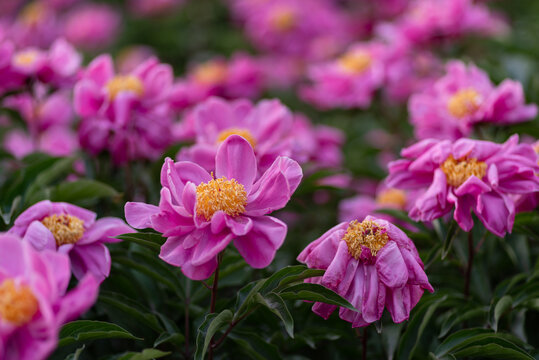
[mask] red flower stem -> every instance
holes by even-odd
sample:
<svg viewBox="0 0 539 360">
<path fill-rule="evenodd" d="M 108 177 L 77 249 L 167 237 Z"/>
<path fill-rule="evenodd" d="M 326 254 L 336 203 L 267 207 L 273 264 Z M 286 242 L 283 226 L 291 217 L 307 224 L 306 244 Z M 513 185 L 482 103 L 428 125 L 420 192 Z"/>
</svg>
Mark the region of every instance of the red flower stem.
<svg viewBox="0 0 539 360">
<path fill-rule="evenodd" d="M 211 287 L 211 296 L 210 309 L 210 313 L 215 313 L 215 307 L 217 296 L 218 285 L 219 275 L 219 269 L 222 257 L 222 254 L 219 254 L 218 257 L 217 267 L 214 275 L 214 279 L 213 283 Z M 212 338 L 208 351 L 208 360 L 212 360 L 213 358 L 213 351 L 214 347 L 213 344 L 213 340 Z"/>
</svg>

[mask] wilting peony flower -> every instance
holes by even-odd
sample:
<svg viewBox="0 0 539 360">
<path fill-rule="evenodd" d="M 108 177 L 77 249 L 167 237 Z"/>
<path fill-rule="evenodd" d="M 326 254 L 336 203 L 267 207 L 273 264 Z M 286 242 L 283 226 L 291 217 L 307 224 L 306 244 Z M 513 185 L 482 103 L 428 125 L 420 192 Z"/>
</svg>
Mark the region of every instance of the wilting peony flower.
<svg viewBox="0 0 539 360">
<path fill-rule="evenodd" d="M 514 195 L 527 195 L 539 191 L 539 183 L 537 157 L 531 145 L 518 143 L 518 135 L 514 135 L 503 144 L 467 139 L 460 139 L 455 142 L 430 139 L 421 141 L 401 151 L 403 158 L 389 164 L 389 176 L 386 182 L 387 186 L 405 189 L 425 189 L 424 193 L 417 198 L 408 216 L 417 221 L 431 221 L 444 215 L 454 209 L 453 217 L 463 230 L 469 231 L 473 228 L 472 210 L 488 230 L 501 237 L 512 230 L 515 214 Z"/>
<path fill-rule="evenodd" d="M 398 228 L 385 220 L 369 216 L 361 222 L 357 220 L 342 223 L 334 227 L 306 247 L 298 257 L 298 261 L 303 262 L 310 268 L 327 270 L 323 276 L 306 280 L 307 282 L 318 283 L 336 292 L 350 302 L 358 311 L 340 308 L 338 317 L 351 323 L 353 327 L 363 327 L 381 318 L 384 308 L 388 309 L 395 323 L 399 323 L 409 318 L 410 311 L 417 303 L 425 290 L 434 291 L 424 271 L 422 262 L 413 242 Z M 338 306 L 321 303 L 314 303 L 312 310 L 326 320 Z"/>
<path fill-rule="evenodd" d="M 115 163 L 120 164 L 136 159 L 154 159 L 160 156 L 172 140 L 171 128 L 172 124 L 172 116 L 168 102 L 173 80 L 172 68 L 168 65 L 161 64 L 154 58 L 145 61 L 129 74 L 115 75 L 112 59 L 109 55 L 101 55 L 90 63 L 75 88 L 74 102 L 75 110 L 82 118 L 79 134 L 81 146 L 95 154 L 105 150 L 110 152 Z"/>
<path fill-rule="evenodd" d="M 383 83 L 384 77 L 384 60 L 386 56 L 386 46 L 381 43 L 374 42 L 372 43 L 352 45 L 347 52 L 337 59 L 326 63 L 311 65 L 308 71 L 308 76 L 313 84 L 301 89 L 300 94 L 306 100 L 322 108 L 365 108 L 369 106 L 375 93 Z"/>
<path fill-rule="evenodd" d="M 56 347 L 61 326 L 79 316 L 94 304 L 98 291 L 98 282 L 90 275 L 84 277 L 75 289 L 67 292 L 70 276 L 69 259 L 65 254 L 50 251 L 36 252 L 31 245 L 12 235 L 0 235 L 0 358 L 4 360 L 45 360 Z"/>
<path fill-rule="evenodd" d="M 128 202 L 125 207 L 126 218 L 129 224 L 136 228 L 152 228 L 162 233 L 168 239 L 161 248 L 160 258 L 173 265 L 181 267 L 182 272 L 188 277 L 195 280 L 207 279 L 214 272 L 218 264 L 218 255 L 231 241 L 249 265 L 255 268 L 267 267 L 273 259 L 278 248 L 283 244 L 287 231 L 287 225 L 278 219 L 265 215 L 284 207 L 302 179 L 302 170 L 296 162 L 286 157 L 278 157 L 264 174 L 257 180 L 257 162 L 253 150 L 248 141 L 236 134 L 228 138 L 220 145 L 215 158 L 215 173 L 211 174 L 195 163 L 189 162 L 174 162 L 170 159 L 166 160 L 161 173 L 161 184 L 163 185 L 159 207 L 142 203 Z"/>
<path fill-rule="evenodd" d="M 87 50 L 95 50 L 105 48 L 114 42 L 120 29 L 121 21 L 120 14 L 113 8 L 105 4 L 98 4 L 88 3 L 74 9 L 67 14 L 63 31 L 67 39 L 72 43 L 79 48 Z"/>
<path fill-rule="evenodd" d="M 259 96 L 262 90 L 262 75 L 260 67 L 257 61 L 250 56 L 242 53 L 236 53 L 229 61 L 219 58 L 212 59 L 202 63 L 198 64 L 191 68 L 186 78 L 175 84 L 171 96 L 171 104 L 175 110 L 180 111 L 202 102 L 211 96 L 217 96 L 229 99 L 250 98 L 255 98 Z"/>
<path fill-rule="evenodd" d="M 86 274 L 92 274 L 98 282 L 102 282 L 109 275 L 111 264 L 110 253 L 104 243 L 120 242 L 115 236 L 134 231 L 120 219 L 111 217 L 103 218 L 96 221 L 96 213 L 67 203 L 56 203 L 46 200 L 38 203 L 25 210 L 15 221 L 13 226 L 7 233 L 18 235 L 31 244 L 39 251 L 50 250 L 70 255 L 72 272 L 78 279 L 82 279 Z"/>
<path fill-rule="evenodd" d="M 195 108 L 193 113 L 196 136 L 196 142 L 193 146 L 182 148 L 178 155 L 178 160 L 185 161 L 191 161 L 196 163 L 209 171 L 214 170 L 216 152 L 220 144 L 231 135 L 240 135 L 250 143 L 254 150 L 257 160 L 257 167 L 260 172 L 265 171 L 278 156 L 291 156 L 292 142 L 291 134 L 293 117 L 291 112 L 277 100 L 264 100 L 255 105 L 247 100 L 240 100 L 228 102 L 218 98 L 210 98 Z"/>
<path fill-rule="evenodd" d="M 512 124 L 533 119 L 537 114 L 537 108 L 536 104 L 526 105 L 522 87 L 520 83 L 507 79 L 495 88 L 487 74 L 473 65 L 466 65 L 459 61 L 451 61 L 447 66 L 447 74 L 435 82 L 433 86 L 425 91 L 414 95 L 410 98 L 409 107 L 411 122 L 415 128 L 415 134 L 418 139 L 433 138 L 449 139 L 453 140 L 470 135 L 474 124 L 486 123 L 502 125 Z"/>
</svg>

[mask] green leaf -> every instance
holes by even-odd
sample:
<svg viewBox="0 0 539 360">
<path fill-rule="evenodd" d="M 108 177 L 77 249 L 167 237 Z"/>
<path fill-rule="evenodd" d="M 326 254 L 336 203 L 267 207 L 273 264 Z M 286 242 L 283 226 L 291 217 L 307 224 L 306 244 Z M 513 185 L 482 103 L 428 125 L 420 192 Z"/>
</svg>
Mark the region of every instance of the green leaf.
<svg viewBox="0 0 539 360">
<path fill-rule="evenodd" d="M 72 170 L 73 158 L 62 158 L 64 159 L 59 159 L 51 166 L 49 168 L 42 171 L 39 174 L 28 188 L 26 192 L 26 200 L 25 204 L 28 206 L 33 203 L 29 201 L 35 193 L 51 184 L 55 180 L 59 178 L 68 174 Z M 42 200 L 41 198 L 36 200 Z"/>
<path fill-rule="evenodd" d="M 78 203 L 89 200 L 101 198 L 115 197 L 120 194 L 112 187 L 104 183 L 95 180 L 87 179 L 83 179 L 71 182 L 65 182 L 60 184 L 51 191 L 51 201 L 59 201 L 73 203 Z"/>
<path fill-rule="evenodd" d="M 71 322 L 63 326 L 60 332 L 60 338 L 58 346 L 65 346 L 78 341 L 85 341 L 99 339 L 122 338 L 126 339 L 143 340 L 137 337 L 136 337 L 126 330 L 115 324 L 100 321 L 82 320 Z"/>
<path fill-rule="evenodd" d="M 490 314 L 491 312 L 491 326 L 493 330 L 497 332 L 499 320 L 505 313 L 511 309 L 513 304 L 513 298 L 509 295 L 505 295 L 500 299 L 492 304 Z"/>
<path fill-rule="evenodd" d="M 120 235 L 115 238 L 127 241 L 133 242 L 150 249 L 156 252 L 159 252 L 162 244 L 167 240 L 159 234 L 155 233 L 144 233 L 139 232 L 135 233 L 129 233 Z"/>
<path fill-rule="evenodd" d="M 260 290 L 261 294 L 266 294 L 273 291 L 277 292 L 283 289 L 285 285 L 301 281 L 305 279 L 313 277 L 322 276 L 325 272 L 324 270 L 314 269 L 310 269 L 303 265 L 296 265 L 294 266 L 288 266 L 282 269 L 281 269 L 265 280 Z"/>
<path fill-rule="evenodd" d="M 357 311 L 348 301 L 336 293 L 321 285 L 309 283 L 303 283 L 295 285 L 286 288 L 278 294 L 284 299 L 316 301 L 339 306 L 355 311 Z"/>
<path fill-rule="evenodd" d="M 227 326 L 231 323 L 233 316 L 232 312 L 227 309 L 218 314 L 212 313 L 207 315 L 203 323 L 199 327 L 197 332 L 196 345 L 196 349 L 194 357 L 195 360 L 203 360 L 212 339 L 215 334 L 221 329 Z"/>
<path fill-rule="evenodd" d="M 461 308 L 456 308 L 451 316 L 447 317 L 442 324 L 440 333 L 438 337 L 441 338 L 445 337 L 449 332 L 455 325 L 460 324 L 467 320 L 483 316 L 485 316 L 487 311 L 484 307 L 477 307 L 469 310 L 465 310 Z"/>
<path fill-rule="evenodd" d="M 263 339 L 256 334 L 256 332 L 241 332 L 237 330 L 227 336 L 232 340 L 247 354 L 253 359 L 258 360 L 278 360 L 282 359 L 281 355 L 280 355 L 276 346 Z"/>
<path fill-rule="evenodd" d="M 80 357 L 85 348 L 85 345 L 82 345 L 81 347 L 77 349 L 74 353 L 68 355 L 65 359 L 66 360 L 79 360 Z"/>
<path fill-rule="evenodd" d="M 121 294 L 105 291 L 101 291 L 98 300 L 101 303 L 112 307 L 125 313 L 158 333 L 162 333 L 164 330 L 162 326 L 159 322 L 156 316 L 129 298 Z"/>
<path fill-rule="evenodd" d="M 151 360 L 161 358 L 171 354 L 170 352 L 165 352 L 155 349 L 145 349 L 141 352 L 130 352 L 122 354 L 118 357 L 114 358 L 117 360 Z"/>
<path fill-rule="evenodd" d="M 441 259 L 444 260 L 447 256 L 451 248 L 452 243 L 458 232 L 460 228 L 457 223 L 456 221 L 452 220 L 448 229 L 443 243 Z"/>
<path fill-rule="evenodd" d="M 153 346 L 156 347 L 165 343 L 170 343 L 179 348 L 185 341 L 185 338 L 183 334 L 179 333 L 175 333 L 171 334 L 167 332 L 164 332 L 156 339 Z"/>
<path fill-rule="evenodd" d="M 264 279 L 255 281 L 248 284 L 239 290 L 236 299 L 236 303 L 235 307 L 236 311 L 234 316 L 234 320 L 238 318 L 249 309 L 253 302 L 254 296 L 258 293 L 260 289 L 264 284 Z"/>
<path fill-rule="evenodd" d="M 460 358 L 468 357 L 486 359 L 484 358 L 505 360 L 509 359 L 514 360 L 534 360 L 534 358 L 527 354 L 522 351 L 519 351 L 512 348 L 505 347 L 499 344 L 491 343 L 491 344 L 472 346 L 456 352 L 454 354 L 455 357 Z"/>
<path fill-rule="evenodd" d="M 274 293 L 270 293 L 265 295 L 258 293 L 255 298 L 257 302 L 263 305 L 269 310 L 280 318 L 283 323 L 288 334 L 292 338 L 294 338 L 294 321 L 283 299 L 278 295 Z"/>
</svg>

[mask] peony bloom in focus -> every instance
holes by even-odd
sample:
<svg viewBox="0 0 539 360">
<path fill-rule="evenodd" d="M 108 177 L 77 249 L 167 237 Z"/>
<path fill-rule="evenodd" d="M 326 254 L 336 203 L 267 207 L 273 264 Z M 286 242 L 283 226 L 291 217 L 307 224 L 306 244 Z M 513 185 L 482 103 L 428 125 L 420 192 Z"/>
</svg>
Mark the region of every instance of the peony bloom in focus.
<svg viewBox="0 0 539 360">
<path fill-rule="evenodd" d="M 435 82 L 432 87 L 421 93 L 412 95 L 409 102 L 410 121 L 415 126 L 415 134 L 418 139 L 437 138 L 454 140 L 461 137 L 469 136 L 474 125 L 480 123 L 486 123 L 500 125 L 508 125 L 533 119 L 537 114 L 537 108 L 536 104 L 526 105 L 521 83 L 507 79 L 497 86 L 493 85 L 487 74 L 473 65 L 466 66 L 462 61 L 451 61 L 447 66 L 447 74 Z"/>
<path fill-rule="evenodd" d="M 228 137 L 220 146 L 215 157 L 215 173 L 210 173 L 195 163 L 182 161 L 175 163 L 170 159 L 166 159 L 161 174 L 162 191 L 159 207 L 142 203 L 128 202 L 125 207 L 125 215 L 128 223 L 135 228 L 152 228 L 162 233 L 168 239 L 161 248 L 160 258 L 170 264 L 181 267 L 182 272 L 191 279 L 200 280 L 210 277 L 218 265 L 218 254 L 225 249 L 231 241 L 249 265 L 255 268 L 264 268 L 271 263 L 278 248 L 283 244 L 287 231 L 287 225 L 276 218 L 266 215 L 284 207 L 302 179 L 302 170 L 296 162 L 286 157 L 278 157 L 264 174 L 257 180 L 257 162 L 252 148 L 247 140 L 237 135 Z"/>
<path fill-rule="evenodd" d="M 384 78 L 384 61 L 387 50 L 385 44 L 373 42 L 365 44 L 356 44 L 349 48 L 347 52 L 335 60 L 320 64 L 311 65 L 308 70 L 308 76 L 312 84 L 301 89 L 300 94 L 306 100 L 324 109 L 333 108 L 364 108 L 369 107 L 376 91 L 382 86 Z"/>
<path fill-rule="evenodd" d="M 414 244 L 400 229 L 383 219 L 368 216 L 361 222 L 356 220 L 342 223 L 334 227 L 306 247 L 298 257 L 298 261 L 304 263 L 310 268 L 327 270 L 322 277 L 308 279 L 305 281 L 320 284 L 334 291 L 349 301 L 358 311 L 340 308 L 339 318 L 352 323 L 352 327 L 362 327 L 380 319 L 385 306 L 396 324 L 408 319 L 411 310 L 417 303 L 425 290 L 434 291 L 424 271 L 422 262 Z M 314 303 L 312 310 L 327 320 L 338 306 L 321 303 Z"/>
<path fill-rule="evenodd" d="M 196 135 L 196 143 L 190 147 L 183 147 L 178 154 L 178 160 L 195 162 L 209 171 L 214 170 L 215 160 L 215 155 L 220 144 L 231 135 L 240 135 L 248 141 L 254 150 L 257 161 L 257 167 L 260 172 L 265 171 L 274 161 L 279 156 L 290 156 L 292 149 L 292 140 L 291 135 L 293 116 L 289 110 L 277 100 L 264 100 L 254 105 L 249 100 L 239 100 L 228 102 L 218 98 L 211 98 L 196 107 L 192 113 Z"/>
<path fill-rule="evenodd" d="M 515 216 L 514 195 L 529 195 L 539 191 L 539 179 L 536 175 L 539 171 L 536 153 L 531 145 L 518 143 L 518 135 L 513 135 L 503 144 L 467 139 L 460 139 L 456 141 L 427 139 L 402 150 L 401 155 L 405 158 L 389 164 L 389 176 L 386 181 L 387 186 L 405 189 L 421 189 L 425 192 L 417 198 L 409 214 L 412 219 L 418 221 L 430 221 L 443 216 L 454 209 L 453 218 L 463 230 L 470 231 L 473 226 L 472 211 L 490 232 L 501 237 L 512 230 Z"/>
<path fill-rule="evenodd" d="M 65 254 L 49 251 L 37 252 L 27 243 L 12 235 L 0 235 L 0 360 L 45 360 L 57 346 L 59 332 L 62 325 L 78 317 L 93 305 L 97 297 L 99 283 L 90 275 L 84 277 L 73 290 L 67 291 L 70 278 L 69 259 Z"/>
<path fill-rule="evenodd" d="M 135 232 L 120 219 L 109 217 L 96 220 L 96 213 L 67 203 L 56 203 L 46 200 L 38 203 L 25 210 L 15 221 L 13 226 L 7 233 L 18 235 L 31 244 L 39 251 L 50 250 L 70 255 L 72 272 L 79 280 L 89 273 L 100 283 L 110 274 L 111 263 L 110 252 L 104 244 L 121 241 L 113 237 L 121 234 Z"/>
<path fill-rule="evenodd" d="M 92 61 L 85 70 L 79 82 L 75 85 L 74 98 L 75 111 L 83 118 L 78 132 L 81 145 L 95 155 L 105 149 L 110 152 L 115 163 L 120 164 L 137 159 L 157 159 L 172 141 L 171 129 L 172 123 L 172 116 L 169 104 L 169 98 L 173 80 L 172 67 L 160 63 L 154 57 L 141 64 L 129 74 L 115 75 L 112 58 L 108 55 L 101 55 Z"/>
</svg>

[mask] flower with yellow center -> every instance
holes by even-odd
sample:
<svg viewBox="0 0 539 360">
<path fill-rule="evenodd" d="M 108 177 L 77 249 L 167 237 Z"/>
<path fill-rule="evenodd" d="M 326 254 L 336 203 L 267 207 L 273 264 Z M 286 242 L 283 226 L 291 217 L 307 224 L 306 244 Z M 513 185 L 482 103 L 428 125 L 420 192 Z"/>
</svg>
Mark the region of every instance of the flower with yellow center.
<svg viewBox="0 0 539 360">
<path fill-rule="evenodd" d="M 449 113 L 455 117 L 460 119 L 473 114 L 478 110 L 481 104 L 481 96 L 477 91 L 472 88 L 460 90 L 453 95 L 448 101 L 447 106 Z"/>
<path fill-rule="evenodd" d="M 0 285 L 0 320 L 2 320 L 17 326 L 21 326 L 27 323 L 31 320 L 38 310 L 39 305 L 37 300 L 31 289 L 27 285 L 15 284 L 15 280 L 8 278 L 3 281 Z"/>
<path fill-rule="evenodd" d="M 367 247 L 370 251 L 372 256 L 376 256 L 378 251 L 382 249 L 386 245 L 389 240 L 389 237 L 385 228 L 370 220 L 365 220 L 361 223 L 356 220 L 350 222 L 343 239 L 347 244 L 350 255 L 356 259 L 361 258 L 362 246 Z"/>
<path fill-rule="evenodd" d="M 229 180 L 225 177 L 213 179 L 205 183 L 203 182 L 196 187 L 196 215 L 204 217 L 208 222 L 217 211 L 222 211 L 228 215 L 234 217 L 242 214 L 245 210 L 245 206 L 247 203 L 247 194 L 243 185 L 239 183 L 234 179 Z"/>
<path fill-rule="evenodd" d="M 144 86 L 142 82 L 138 77 L 131 75 L 117 75 L 107 82 L 106 87 L 110 100 L 114 100 L 119 93 L 124 91 L 128 91 L 134 93 L 137 97 L 141 97 L 144 93 Z"/>
<path fill-rule="evenodd" d="M 454 187 L 458 187 L 463 184 L 466 180 L 472 176 L 476 176 L 478 179 L 482 179 L 486 175 L 487 169 L 487 164 L 474 158 L 468 159 L 467 158 L 456 160 L 451 154 L 440 166 L 446 176 L 446 180 L 449 185 Z"/>
<path fill-rule="evenodd" d="M 37 1 L 33 1 L 35 2 L 30 3 L 23 8 L 19 16 L 20 21 L 24 24 L 30 26 L 34 26 L 38 24 L 45 16 L 47 9 L 45 5 Z"/>
<path fill-rule="evenodd" d="M 350 51 L 339 58 L 338 61 L 339 66 L 346 72 L 348 73 L 357 75 L 362 73 L 370 67 L 372 63 L 372 58 L 370 54 L 364 51 Z"/>
<path fill-rule="evenodd" d="M 208 62 L 198 65 L 194 70 L 193 74 L 195 81 L 201 84 L 206 85 L 214 85 L 222 83 L 225 81 L 228 75 L 228 69 L 226 64 L 220 61 L 208 61 Z"/>
<path fill-rule="evenodd" d="M 292 9 L 284 7 L 275 10 L 271 16 L 270 21 L 270 25 L 276 30 L 282 32 L 287 32 L 293 29 L 296 25 L 297 19 L 296 15 Z"/>
<path fill-rule="evenodd" d="M 249 130 L 245 129 L 235 128 L 229 128 L 231 129 L 227 129 L 220 132 L 217 138 L 217 143 L 221 143 L 226 140 L 229 136 L 234 135 L 238 135 L 242 137 L 249 142 L 252 147 L 255 148 L 256 144 L 256 140 Z"/>
<path fill-rule="evenodd" d="M 63 214 L 59 215 L 54 214 L 46 217 L 41 221 L 45 227 L 51 231 L 55 239 L 57 246 L 61 246 L 67 244 L 74 244 L 81 239 L 84 234 L 84 222 L 75 216 Z"/>
<path fill-rule="evenodd" d="M 20 66 L 22 67 L 31 65 L 38 59 L 39 55 L 38 51 L 30 49 L 25 51 L 17 52 L 13 57 L 13 61 L 15 65 Z"/>
<path fill-rule="evenodd" d="M 405 192 L 401 190 L 391 188 L 393 189 L 388 189 L 383 191 L 377 196 L 376 201 L 379 204 L 384 206 L 385 205 L 392 206 L 396 207 L 400 209 L 404 209 L 406 205 L 407 200 Z"/>
</svg>

